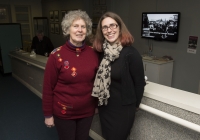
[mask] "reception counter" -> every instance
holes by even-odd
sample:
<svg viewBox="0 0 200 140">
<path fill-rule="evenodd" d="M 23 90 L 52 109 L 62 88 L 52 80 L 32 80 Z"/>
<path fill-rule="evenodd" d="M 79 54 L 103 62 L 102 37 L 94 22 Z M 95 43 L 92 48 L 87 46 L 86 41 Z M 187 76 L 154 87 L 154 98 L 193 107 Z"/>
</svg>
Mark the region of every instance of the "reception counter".
<svg viewBox="0 0 200 140">
<path fill-rule="evenodd" d="M 37 55 L 34 57 L 30 57 L 30 53 L 22 51 L 14 51 L 9 53 L 11 59 L 12 73 L 13 77 L 14 77 L 18 80 L 33 92 L 41 98 L 42 96 L 42 88 L 44 72 L 45 67 L 48 57 Z"/>
<path fill-rule="evenodd" d="M 200 95 L 173 88 L 166 86 L 147 81 L 147 85 L 145 87 L 144 97 L 140 106 L 140 110 L 136 112 L 136 116 L 135 121 L 128 139 L 131 140 L 195 140 L 200 140 Z M 12 69 L 12 75 L 37 95 L 42 98 L 42 87 L 44 71 L 46 63 L 48 58 L 43 56 L 36 55 L 36 57 L 30 57 L 30 54 L 25 52 L 10 52 L 11 61 Z M 91 137 L 96 140 L 104 140 L 101 133 L 101 128 L 98 114 L 96 114 L 93 120 L 90 132 Z"/>
</svg>

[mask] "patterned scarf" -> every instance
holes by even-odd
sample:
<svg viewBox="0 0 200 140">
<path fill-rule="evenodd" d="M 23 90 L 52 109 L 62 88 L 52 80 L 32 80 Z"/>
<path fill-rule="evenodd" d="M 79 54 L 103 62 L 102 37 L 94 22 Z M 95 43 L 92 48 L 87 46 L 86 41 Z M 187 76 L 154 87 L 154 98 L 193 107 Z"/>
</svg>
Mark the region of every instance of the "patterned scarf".
<svg viewBox="0 0 200 140">
<path fill-rule="evenodd" d="M 98 106 L 100 106 L 104 104 L 107 105 L 108 101 L 108 99 L 110 96 L 109 92 L 111 81 L 111 64 L 110 66 L 111 61 L 113 61 L 118 58 L 120 53 L 122 49 L 122 47 L 120 43 L 112 45 L 112 47 L 105 39 L 103 46 L 104 56 L 101 62 L 98 70 L 96 76 L 92 93 L 92 96 L 97 97 L 98 97 L 99 101 Z"/>
</svg>

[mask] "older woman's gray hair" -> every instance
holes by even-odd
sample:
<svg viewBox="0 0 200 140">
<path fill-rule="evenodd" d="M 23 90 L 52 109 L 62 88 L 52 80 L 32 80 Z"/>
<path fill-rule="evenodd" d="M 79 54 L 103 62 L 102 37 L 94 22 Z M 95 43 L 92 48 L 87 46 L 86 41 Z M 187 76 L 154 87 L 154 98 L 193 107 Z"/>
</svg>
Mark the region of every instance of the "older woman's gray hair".
<svg viewBox="0 0 200 140">
<path fill-rule="evenodd" d="M 86 12 L 85 11 L 77 10 L 73 10 L 75 11 L 70 11 L 64 16 L 62 21 L 61 24 L 64 37 L 69 37 L 69 29 L 73 22 L 78 19 L 82 19 L 84 20 L 86 24 L 87 32 L 86 36 L 89 36 L 92 32 L 92 22 L 90 18 Z"/>
</svg>

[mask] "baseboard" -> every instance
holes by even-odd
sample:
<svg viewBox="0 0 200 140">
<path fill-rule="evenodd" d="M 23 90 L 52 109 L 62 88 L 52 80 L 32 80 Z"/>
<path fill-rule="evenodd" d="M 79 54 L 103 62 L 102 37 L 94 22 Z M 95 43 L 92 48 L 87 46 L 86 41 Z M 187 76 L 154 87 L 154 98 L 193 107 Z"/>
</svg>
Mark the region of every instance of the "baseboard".
<svg viewBox="0 0 200 140">
<path fill-rule="evenodd" d="M 12 76 L 18 80 L 19 81 L 25 86 L 39 97 L 42 98 L 42 93 L 37 90 L 30 85 L 26 82 L 13 73 L 12 72 Z"/>
<path fill-rule="evenodd" d="M 89 136 L 95 140 L 106 140 L 98 134 L 92 130 L 90 128 Z"/>
</svg>

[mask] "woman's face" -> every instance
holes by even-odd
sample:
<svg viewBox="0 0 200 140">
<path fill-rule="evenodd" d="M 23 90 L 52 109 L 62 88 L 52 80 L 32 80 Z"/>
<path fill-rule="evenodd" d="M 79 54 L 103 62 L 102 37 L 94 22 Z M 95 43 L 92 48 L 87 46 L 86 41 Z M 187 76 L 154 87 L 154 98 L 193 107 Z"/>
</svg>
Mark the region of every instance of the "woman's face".
<svg viewBox="0 0 200 140">
<path fill-rule="evenodd" d="M 118 42 L 119 38 L 120 31 L 119 26 L 115 20 L 109 17 L 105 17 L 107 18 L 103 19 L 101 23 L 103 24 L 101 24 L 102 32 L 103 34 L 105 39 L 112 45 L 117 42 Z"/>
<path fill-rule="evenodd" d="M 70 37 L 70 41 L 73 45 L 78 46 L 82 46 L 82 41 L 85 39 L 87 30 L 86 28 L 86 24 L 83 19 L 78 19 L 74 21 L 71 26 L 69 30 Z"/>
</svg>

